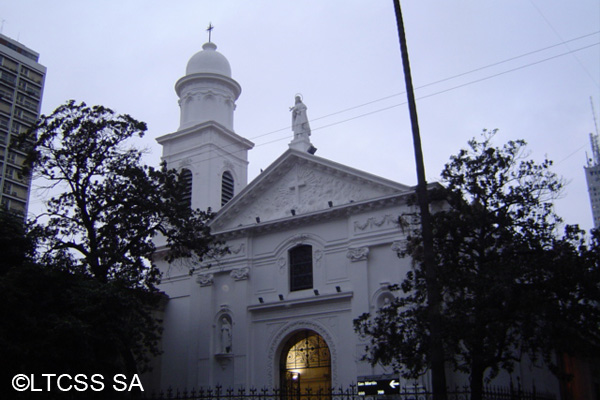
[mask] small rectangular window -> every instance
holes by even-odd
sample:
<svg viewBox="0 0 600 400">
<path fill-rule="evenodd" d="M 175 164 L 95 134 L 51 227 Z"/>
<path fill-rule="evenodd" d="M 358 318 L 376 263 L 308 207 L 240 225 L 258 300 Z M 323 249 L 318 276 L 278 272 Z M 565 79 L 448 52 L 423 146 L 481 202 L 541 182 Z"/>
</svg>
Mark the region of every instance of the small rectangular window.
<svg viewBox="0 0 600 400">
<path fill-rule="evenodd" d="M 290 291 L 296 291 L 300 290 L 311 289 L 313 285 L 312 246 L 308 245 L 300 245 L 291 249 L 289 253 Z"/>
</svg>

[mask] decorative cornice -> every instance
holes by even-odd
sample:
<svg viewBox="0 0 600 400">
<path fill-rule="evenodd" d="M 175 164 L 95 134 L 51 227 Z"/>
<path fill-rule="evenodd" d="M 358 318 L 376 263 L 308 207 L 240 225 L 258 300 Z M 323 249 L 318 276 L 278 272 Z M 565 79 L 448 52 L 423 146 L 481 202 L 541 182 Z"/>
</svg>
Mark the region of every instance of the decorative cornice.
<svg viewBox="0 0 600 400">
<path fill-rule="evenodd" d="M 347 258 L 351 260 L 351 262 L 355 262 L 362 261 L 366 260 L 369 253 L 369 248 L 367 247 L 361 247 L 359 248 L 352 248 L 348 249 L 347 256 Z"/>
<path fill-rule="evenodd" d="M 212 233 L 220 239 L 230 239 L 243 236 L 251 232 L 269 232 L 301 226 L 310 223 L 321 222 L 335 218 L 345 217 L 354 213 L 379 209 L 391 206 L 402 204 L 406 196 L 415 192 L 408 192 L 383 197 L 378 199 L 359 202 L 350 203 L 330 208 L 292 217 L 281 218 L 277 220 L 262 222 L 258 224 L 254 224 L 241 226 L 224 231 L 216 230 Z"/>
<path fill-rule="evenodd" d="M 370 229 L 379 228 L 386 224 L 393 224 L 397 225 L 397 219 L 390 214 L 386 214 L 380 217 L 371 217 L 367 219 L 364 223 L 360 223 L 357 221 L 354 222 L 354 231 L 360 230 L 363 231 L 370 228 Z"/>
<path fill-rule="evenodd" d="M 241 268 L 232 270 L 229 275 L 236 281 L 248 280 L 249 276 L 250 268 L 248 267 L 243 267 Z"/>
<path fill-rule="evenodd" d="M 251 312 L 257 312 L 274 309 L 282 308 L 287 309 L 302 306 L 306 306 L 316 304 L 322 304 L 330 302 L 348 301 L 354 296 L 352 291 L 329 294 L 322 294 L 318 296 L 313 296 L 296 299 L 286 300 L 277 300 L 260 304 L 251 305 L 247 307 L 247 310 Z"/>
<path fill-rule="evenodd" d="M 175 85 L 175 89 L 178 96 L 181 97 L 185 89 L 186 89 L 194 83 L 198 81 L 215 83 L 218 82 L 233 91 L 234 98 L 237 100 L 241 91 L 241 86 L 233 78 L 218 74 L 212 73 L 194 73 L 196 74 L 186 75 L 178 80 Z"/>
<path fill-rule="evenodd" d="M 197 276 L 196 281 L 201 287 L 205 287 L 210 286 L 213 284 L 214 280 L 214 275 L 211 273 L 207 273 L 205 274 L 201 274 Z"/>
<path fill-rule="evenodd" d="M 173 140 L 192 134 L 202 131 L 208 128 L 213 128 L 231 140 L 235 143 L 250 149 L 254 147 L 254 143 L 247 139 L 238 135 L 233 131 L 221 124 L 213 120 L 201 122 L 196 124 L 159 137 L 155 139 L 159 144 L 163 145 Z M 211 145 L 210 144 L 203 144 L 202 146 Z M 177 153 L 170 155 L 173 156 L 177 154 Z M 213 144 L 214 147 L 217 147 Z"/>
</svg>

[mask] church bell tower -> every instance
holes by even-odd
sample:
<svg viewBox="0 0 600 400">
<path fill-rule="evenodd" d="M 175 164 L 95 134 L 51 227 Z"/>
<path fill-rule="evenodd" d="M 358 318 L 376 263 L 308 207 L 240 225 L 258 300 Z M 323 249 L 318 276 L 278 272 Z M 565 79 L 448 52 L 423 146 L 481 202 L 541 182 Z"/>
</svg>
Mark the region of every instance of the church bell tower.
<svg viewBox="0 0 600 400">
<path fill-rule="evenodd" d="M 186 74 L 176 82 L 175 89 L 179 98 L 180 114 L 180 125 L 177 131 L 157 138 L 158 143 L 163 146 L 163 160 L 167 162 L 168 167 L 184 171 L 191 187 L 190 207 L 216 211 L 247 185 L 248 150 L 255 146 L 252 142 L 236 134 L 233 125 L 235 103 L 241 92 L 241 87 L 231 76 L 231 68 L 227 59 L 216 50 L 217 46 L 210 41 L 203 45 L 202 50 L 191 57 L 187 65 Z"/>
</svg>

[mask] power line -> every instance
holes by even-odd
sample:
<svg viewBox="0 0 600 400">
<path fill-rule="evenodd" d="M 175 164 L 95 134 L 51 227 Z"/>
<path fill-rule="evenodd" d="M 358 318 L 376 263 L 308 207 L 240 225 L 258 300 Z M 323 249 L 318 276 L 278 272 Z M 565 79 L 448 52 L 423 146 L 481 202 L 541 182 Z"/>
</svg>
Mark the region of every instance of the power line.
<svg viewBox="0 0 600 400">
<path fill-rule="evenodd" d="M 422 85 L 414 88 L 418 90 L 464 76 L 477 72 L 512 61 L 538 53 L 576 41 L 599 34 L 600 30 L 587 34 L 545 47 L 525 53 L 480 67 L 455 75 Z M 406 94 L 407 93 L 403 91 L 354 106 L 340 110 L 335 112 L 311 119 L 312 122 L 340 114 L 395 97 Z M 290 129 L 291 125 L 285 127 L 249 138 L 252 140 Z M 357 118 L 350 118 L 341 122 L 345 122 Z M 385 108 L 384 110 L 398 106 L 397 104 L 396 106 Z M 570 54 L 568 52 L 560 55 Z M 365 115 L 369 115 L 373 113 L 367 113 Z M 581 49 L 576 49 L 574 51 L 578 51 Z M 271 143 L 275 141 L 271 141 L 266 143 Z M 399 105 L 405 104 L 407 103 L 401 103 Z"/>
<path fill-rule="evenodd" d="M 583 50 L 600 45 L 600 43 L 596 43 L 576 49 L 557 55 L 541 60 L 527 64 L 475 80 L 458 85 L 426 95 L 418 97 L 418 100 L 424 99 L 477 83 L 519 70 L 548 61 L 570 54 L 574 52 Z M 402 102 L 391 106 L 369 112 L 327 125 L 311 129 L 313 131 L 329 127 L 359 118 L 388 110 L 406 104 L 406 102 Z M 420 87 L 430 86 L 432 84 L 428 84 Z M 445 81 L 441 80 L 440 82 Z"/>
<path fill-rule="evenodd" d="M 477 83 L 497 77 L 503 75 L 523 69 L 535 65 L 555 59 L 580 51 L 596 46 L 600 45 L 600 43 L 596 43 L 589 45 L 550 57 L 527 64 L 514 68 L 504 71 L 463 84 L 455 86 L 451 88 L 433 93 L 429 95 L 420 97 L 420 99 L 429 97 L 467 86 L 472 84 Z"/>
<path fill-rule="evenodd" d="M 558 54 L 550 57 L 523 65 L 491 75 L 442 90 L 418 97 L 417 100 L 421 100 L 481 82 L 536 65 L 596 46 L 600 45 L 600 43 L 595 43 Z M 538 50 L 482 67 L 444 79 L 423 85 L 416 89 L 419 89 L 439 83 L 443 82 L 497 65 L 551 48 L 563 44 L 561 43 Z M 403 102 L 348 118 L 344 120 L 338 121 L 311 129 L 313 131 L 324 129 L 350 121 L 389 110 L 407 104 Z M 400 94 L 395 94 L 378 99 L 342 110 L 312 119 L 314 121 L 345 112 L 348 110 L 356 109 L 382 100 L 392 98 Z M 286 130 L 292 129 L 288 126 L 280 129 L 255 136 L 249 139 L 252 140 Z M 254 145 L 258 147 L 289 139 L 287 136 Z M 600 33 L 599 31 L 579 37 L 582 38 Z M 209 161 L 218 156 L 215 156 L 201 161 Z M 579 38 L 571 39 L 571 41 L 580 39 Z"/>
<path fill-rule="evenodd" d="M 530 2 L 544 20 L 550 27 L 559 39 L 564 40 L 560 34 L 542 12 L 539 7 L 535 4 L 533 0 L 530 0 Z M 583 64 L 576 54 L 573 55 L 575 59 L 584 71 L 595 85 L 600 88 L 600 85 L 596 79 Z M 567 43 L 568 42 L 563 42 L 564 46 L 569 50 L 571 50 Z"/>
<path fill-rule="evenodd" d="M 588 45 L 549 57 L 517 67 L 471 81 L 419 97 L 416 99 L 421 100 L 494 78 L 539 64 L 599 45 L 599 42 Z M 417 90 L 471 74 L 534 54 L 575 41 L 598 34 L 600 31 L 596 31 L 582 36 L 516 56 L 484 66 L 445 78 L 416 87 Z M 406 104 L 406 102 L 402 102 L 393 105 L 375 110 L 311 129 L 313 131 L 320 130 L 368 116 L 389 110 Z M 319 120 L 353 110 L 404 94 L 406 92 L 401 92 L 380 98 L 335 112 L 312 119 L 310 121 L 315 121 Z M 250 140 L 256 139 L 276 133 L 291 129 L 291 125 L 286 127 L 251 137 Z M 286 136 L 254 145 L 258 147 L 289 139 L 287 135 Z M 211 157 L 202 161 L 208 161 L 217 157 Z"/>
</svg>

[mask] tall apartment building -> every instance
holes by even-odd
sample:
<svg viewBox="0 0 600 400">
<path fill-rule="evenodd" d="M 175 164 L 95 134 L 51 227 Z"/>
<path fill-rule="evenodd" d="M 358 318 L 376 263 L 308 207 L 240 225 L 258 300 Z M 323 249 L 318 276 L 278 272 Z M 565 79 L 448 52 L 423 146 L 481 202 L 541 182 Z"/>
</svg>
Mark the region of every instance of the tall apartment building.
<svg viewBox="0 0 600 400">
<path fill-rule="evenodd" d="M 25 215 L 27 211 L 31 181 L 21 173 L 24 154 L 9 146 L 16 136 L 34 124 L 39 116 L 45 76 L 46 68 L 38 63 L 39 54 L 18 42 L 0 34 L 0 186 L 2 190 L 0 194 L 0 207 L 7 209 L 18 214 Z"/>
<path fill-rule="evenodd" d="M 592 150 L 592 157 L 587 159 L 587 166 L 584 167 L 585 171 L 593 218 L 595 228 L 600 228 L 600 136 L 597 134 L 590 134 L 590 138 Z"/>
</svg>

